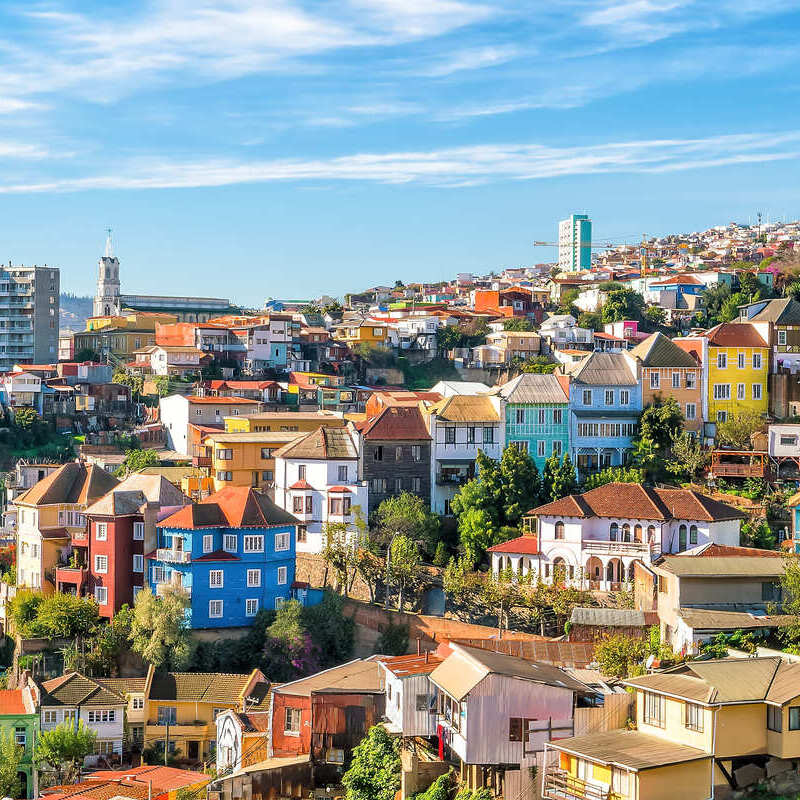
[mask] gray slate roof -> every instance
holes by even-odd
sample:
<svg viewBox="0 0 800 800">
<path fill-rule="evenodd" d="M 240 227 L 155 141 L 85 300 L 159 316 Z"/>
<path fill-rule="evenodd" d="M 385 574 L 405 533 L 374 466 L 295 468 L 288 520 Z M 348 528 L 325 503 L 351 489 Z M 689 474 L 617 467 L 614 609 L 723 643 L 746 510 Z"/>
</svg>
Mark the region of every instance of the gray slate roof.
<svg viewBox="0 0 800 800">
<path fill-rule="evenodd" d="M 796 325 L 800 324 L 800 304 L 792 298 L 786 298 L 782 299 L 773 299 L 768 302 L 764 308 L 747 322 L 772 322 L 778 324 L 789 324 Z"/>
<path fill-rule="evenodd" d="M 666 336 L 657 332 L 646 339 L 630 351 L 631 355 L 640 359 L 645 367 L 675 367 L 698 368 L 698 364 L 690 354 L 682 349 Z"/>
<path fill-rule="evenodd" d="M 497 393 L 509 403 L 518 404 L 566 404 L 568 399 L 558 379 L 553 374 L 532 374 L 524 373 L 498 388 Z"/>
</svg>

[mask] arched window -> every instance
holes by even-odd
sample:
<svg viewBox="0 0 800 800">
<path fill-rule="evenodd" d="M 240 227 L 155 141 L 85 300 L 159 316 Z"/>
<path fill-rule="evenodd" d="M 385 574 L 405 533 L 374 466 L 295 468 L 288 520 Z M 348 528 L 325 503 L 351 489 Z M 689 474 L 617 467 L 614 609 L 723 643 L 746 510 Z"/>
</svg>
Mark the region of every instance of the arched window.
<svg viewBox="0 0 800 800">
<path fill-rule="evenodd" d="M 652 544 L 655 543 L 655 537 L 656 531 L 655 526 L 651 525 L 647 528 L 648 539 L 648 543 Z"/>
<path fill-rule="evenodd" d="M 687 549 L 687 527 L 684 523 L 679 526 L 679 551 L 683 551 Z"/>
<path fill-rule="evenodd" d="M 631 536 L 630 525 L 626 522 L 622 527 L 622 541 L 627 542 L 631 542 Z"/>
<path fill-rule="evenodd" d="M 691 525 L 689 532 L 689 545 L 696 545 L 698 542 L 698 529 L 696 525 Z"/>
<path fill-rule="evenodd" d="M 565 527 L 563 521 L 558 521 L 555 525 L 555 539 L 565 539 Z"/>
<path fill-rule="evenodd" d="M 641 543 L 642 541 L 642 526 L 638 524 L 634 528 L 634 541 Z"/>
<path fill-rule="evenodd" d="M 610 525 L 609 532 L 609 537 L 610 541 L 617 541 L 618 537 L 618 524 L 615 522 Z"/>
</svg>

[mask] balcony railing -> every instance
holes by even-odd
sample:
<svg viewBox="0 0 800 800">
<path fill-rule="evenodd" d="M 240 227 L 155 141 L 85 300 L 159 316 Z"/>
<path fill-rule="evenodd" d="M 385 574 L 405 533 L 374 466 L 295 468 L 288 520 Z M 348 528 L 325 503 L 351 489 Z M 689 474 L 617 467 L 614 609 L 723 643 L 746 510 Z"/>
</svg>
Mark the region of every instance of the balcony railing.
<svg viewBox="0 0 800 800">
<path fill-rule="evenodd" d="M 543 797 L 547 800 L 622 800 L 621 796 L 610 789 L 596 784 L 592 784 L 574 777 L 564 770 L 552 767 L 548 767 L 545 774 Z"/>
<path fill-rule="evenodd" d="M 651 552 L 651 547 L 649 543 L 638 542 L 591 540 L 584 540 L 582 543 L 582 549 L 586 552 L 592 553 L 613 554 L 632 554 L 643 555 Z"/>
<path fill-rule="evenodd" d="M 189 563 L 191 560 L 191 553 L 188 551 L 160 548 L 156 552 L 156 560 L 161 561 L 180 563 Z"/>
</svg>

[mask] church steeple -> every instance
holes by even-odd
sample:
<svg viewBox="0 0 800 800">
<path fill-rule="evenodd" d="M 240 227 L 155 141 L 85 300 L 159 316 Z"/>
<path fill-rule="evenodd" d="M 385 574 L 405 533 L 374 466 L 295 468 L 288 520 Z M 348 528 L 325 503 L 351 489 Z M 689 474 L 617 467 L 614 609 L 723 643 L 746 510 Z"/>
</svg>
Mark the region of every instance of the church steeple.
<svg viewBox="0 0 800 800">
<path fill-rule="evenodd" d="M 114 255 L 110 227 L 107 231 L 107 237 L 104 254 L 98 261 L 98 279 L 93 311 L 93 316 L 106 316 L 117 315 L 121 314 L 120 297 L 119 261 Z"/>
</svg>

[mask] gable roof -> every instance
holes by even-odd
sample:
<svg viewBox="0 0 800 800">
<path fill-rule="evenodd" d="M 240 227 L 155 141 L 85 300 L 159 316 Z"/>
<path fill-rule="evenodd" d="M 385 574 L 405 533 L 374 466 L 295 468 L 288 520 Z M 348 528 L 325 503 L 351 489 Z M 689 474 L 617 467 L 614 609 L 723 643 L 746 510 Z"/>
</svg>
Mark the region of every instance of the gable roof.
<svg viewBox="0 0 800 800">
<path fill-rule="evenodd" d="M 518 554 L 536 555 L 540 552 L 538 544 L 538 537 L 530 535 L 523 535 L 499 544 L 487 548 L 487 552 L 504 552 Z"/>
<path fill-rule="evenodd" d="M 180 505 L 190 503 L 189 499 L 172 483 L 160 474 L 145 474 L 137 473 L 131 475 L 86 509 L 87 515 L 98 515 L 119 516 L 139 513 L 148 502 L 163 505 Z"/>
<path fill-rule="evenodd" d="M 275 457 L 320 460 L 326 460 L 339 459 L 350 460 L 358 458 L 358 449 L 350 431 L 344 427 L 329 427 L 324 425 L 308 433 L 285 445 L 275 453 Z"/>
<path fill-rule="evenodd" d="M 429 407 L 429 411 L 435 413 L 439 420 L 447 422 L 493 422 L 500 421 L 499 415 L 490 398 L 485 395 L 453 395 Z"/>
<path fill-rule="evenodd" d="M 792 298 L 784 298 L 782 299 L 772 299 L 768 301 L 763 309 L 752 317 L 748 322 L 772 322 L 778 324 L 789 324 L 796 325 L 800 324 L 800 302 Z"/>
<path fill-rule="evenodd" d="M 523 373 L 495 390 L 498 395 L 504 398 L 507 402 L 515 404 L 564 404 L 568 402 L 568 398 L 561 384 L 556 376 L 551 374 L 541 374 Z"/>
<path fill-rule="evenodd" d="M 68 462 L 38 482 L 16 499 L 15 503 L 38 506 L 57 504 L 67 504 L 88 505 L 101 497 L 119 484 L 118 480 L 112 475 L 96 465 L 87 465 L 82 462 Z"/>
<path fill-rule="evenodd" d="M 316 673 L 282 685 L 274 689 L 275 693 L 309 697 L 313 692 L 331 690 L 345 690 L 354 692 L 373 693 L 379 693 L 385 691 L 383 675 L 379 662 L 385 657 L 373 656 L 366 659 L 358 659 Z"/>
<path fill-rule="evenodd" d="M 613 482 L 579 495 L 571 495 L 533 509 L 530 513 L 542 516 L 559 516 L 585 518 L 594 517 L 639 519 L 664 521 L 670 519 L 679 519 L 703 521 L 717 521 L 743 519 L 747 516 L 737 509 L 692 490 L 651 488 L 632 483 Z"/>
<path fill-rule="evenodd" d="M 160 527 L 191 529 L 206 527 L 263 528 L 292 525 L 296 525 L 298 521 L 295 517 L 279 507 L 265 495 L 250 487 L 232 487 L 225 488 L 197 502 L 184 507 L 158 522 Z"/>
<path fill-rule="evenodd" d="M 154 673 L 148 696 L 149 700 L 219 703 L 234 706 L 241 704 L 244 698 L 244 693 L 253 678 L 258 676 L 262 678 L 253 688 L 253 693 L 259 700 L 259 704 L 267 696 L 269 684 L 259 671 L 245 674 L 213 673 L 161 672 Z"/>
<path fill-rule="evenodd" d="M 73 672 L 42 683 L 42 689 L 41 706 L 68 706 L 72 707 L 81 705 L 104 706 L 124 705 L 126 701 L 121 694 L 102 685 L 98 682 L 77 672 Z"/>
<path fill-rule="evenodd" d="M 408 405 L 393 404 L 384 406 L 380 412 L 360 426 L 361 435 L 366 440 L 388 441 L 397 440 L 413 440 L 417 441 L 430 440 L 430 436 L 426 427 L 418 405 Z"/>
<path fill-rule="evenodd" d="M 755 327 L 750 322 L 721 323 L 710 329 L 704 334 L 710 345 L 723 347 L 730 346 L 764 348 L 768 346 Z"/>
<path fill-rule="evenodd" d="M 630 351 L 631 355 L 640 359 L 643 365 L 647 367 L 676 367 L 697 368 L 698 364 L 690 354 L 678 346 L 662 333 L 658 332 L 648 337 Z"/>
<path fill-rule="evenodd" d="M 657 286 L 674 285 L 678 284 L 683 285 L 704 286 L 704 283 L 691 275 L 683 274 L 677 274 L 679 275 L 670 276 L 659 281 L 653 282 L 649 286 Z"/>
<path fill-rule="evenodd" d="M 616 385 L 629 386 L 638 384 L 636 375 L 632 371 L 631 366 L 623 353 L 592 352 L 588 357 L 575 363 L 563 366 L 564 373 L 570 375 L 574 382 L 590 385 Z"/>
</svg>

